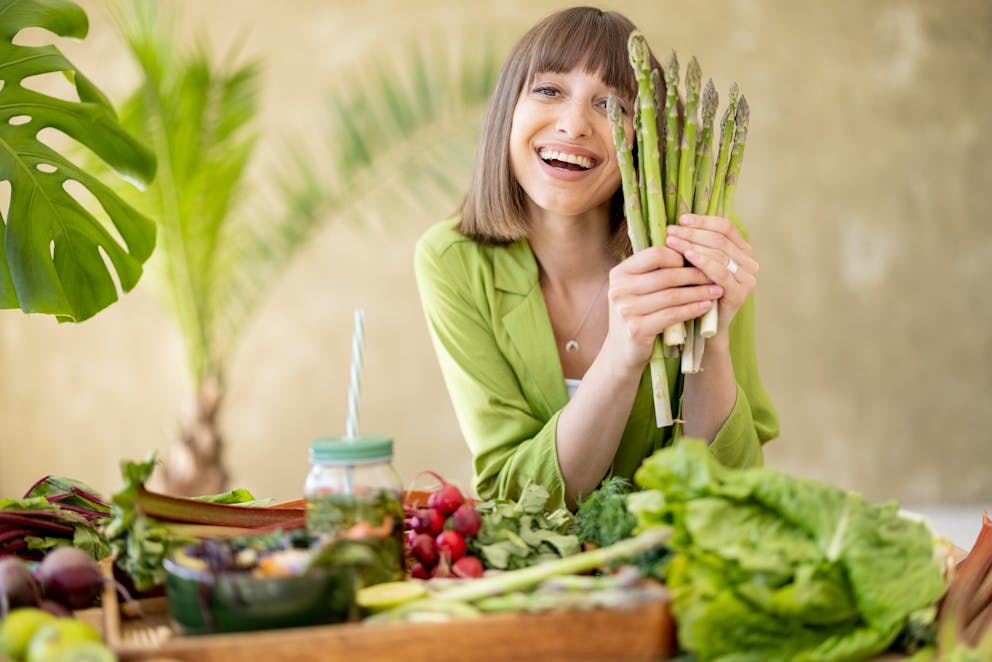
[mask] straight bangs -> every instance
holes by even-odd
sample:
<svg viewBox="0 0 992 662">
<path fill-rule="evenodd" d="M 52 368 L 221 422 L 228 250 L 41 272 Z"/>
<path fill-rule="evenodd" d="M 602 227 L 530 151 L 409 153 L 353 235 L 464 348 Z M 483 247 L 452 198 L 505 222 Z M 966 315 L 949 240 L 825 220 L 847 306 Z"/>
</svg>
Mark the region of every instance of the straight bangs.
<svg viewBox="0 0 992 662">
<path fill-rule="evenodd" d="M 627 54 L 627 44 L 630 33 L 637 28 L 620 13 L 593 11 L 562 12 L 541 25 L 541 34 L 536 35 L 524 84 L 529 84 L 538 73 L 565 73 L 579 68 L 591 75 L 596 75 L 608 86 L 612 88 L 626 101 L 631 102 L 636 95 L 637 87 L 636 79 Z"/>
</svg>

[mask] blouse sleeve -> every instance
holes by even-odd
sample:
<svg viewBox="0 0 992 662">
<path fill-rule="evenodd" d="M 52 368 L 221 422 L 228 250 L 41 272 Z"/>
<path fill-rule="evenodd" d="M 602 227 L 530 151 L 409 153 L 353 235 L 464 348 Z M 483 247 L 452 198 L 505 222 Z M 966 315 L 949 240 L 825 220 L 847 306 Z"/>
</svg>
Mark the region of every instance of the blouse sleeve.
<svg viewBox="0 0 992 662">
<path fill-rule="evenodd" d="M 711 453 L 727 467 L 748 467 L 763 465 L 763 444 L 779 435 L 779 424 L 777 414 L 759 376 L 755 342 L 754 293 L 747 298 L 733 319 L 729 328 L 732 363 L 737 383 L 737 398 L 733 409 L 710 445 Z M 746 239 L 748 233 L 736 216 L 731 217 Z"/>
<path fill-rule="evenodd" d="M 550 492 L 549 507 L 564 503 L 564 481 L 557 458 L 556 435 L 559 410 L 546 421 L 536 414 L 524 395 L 517 377 L 497 342 L 486 274 L 469 250 L 460 250 L 448 244 L 439 246 L 427 236 L 418 242 L 415 257 L 417 283 L 426 320 L 444 379 L 462 432 L 473 456 L 476 492 L 480 498 L 518 498 L 525 484 L 532 481 L 545 487 Z"/>
</svg>

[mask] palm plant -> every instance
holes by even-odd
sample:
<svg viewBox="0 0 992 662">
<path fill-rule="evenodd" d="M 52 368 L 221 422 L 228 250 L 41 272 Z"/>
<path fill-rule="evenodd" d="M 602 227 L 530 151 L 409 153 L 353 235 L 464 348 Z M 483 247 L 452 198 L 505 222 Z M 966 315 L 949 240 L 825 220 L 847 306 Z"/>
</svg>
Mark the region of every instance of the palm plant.
<svg viewBox="0 0 992 662">
<path fill-rule="evenodd" d="M 436 217 L 450 211 L 467 180 L 474 136 L 499 65 L 492 40 L 468 58 L 430 46 L 417 46 L 412 60 L 394 61 L 378 55 L 364 73 L 352 74 L 333 86 L 324 159 L 295 144 L 271 181 L 277 186 L 280 204 L 259 223 L 261 214 L 252 215 L 246 172 L 257 140 L 258 67 L 251 63 L 229 68 L 214 63 L 203 48 L 180 54 L 172 21 L 162 16 L 153 3 L 138 2 L 120 20 L 123 34 L 142 71 L 144 82 L 122 109 L 122 123 L 136 134 L 147 137 L 159 160 L 159 176 L 147 193 L 130 199 L 160 226 L 160 246 L 150 263 L 159 295 L 180 326 L 195 392 L 194 405 L 180 425 L 179 437 L 158 479 L 162 489 L 173 493 L 200 494 L 227 489 L 227 478 L 218 415 L 224 396 L 228 360 L 241 332 L 267 291 L 301 246 L 325 223 L 346 213 L 349 217 L 368 218 L 393 211 L 388 205 L 416 206 Z M 388 188 L 390 196 L 372 195 Z"/>
</svg>

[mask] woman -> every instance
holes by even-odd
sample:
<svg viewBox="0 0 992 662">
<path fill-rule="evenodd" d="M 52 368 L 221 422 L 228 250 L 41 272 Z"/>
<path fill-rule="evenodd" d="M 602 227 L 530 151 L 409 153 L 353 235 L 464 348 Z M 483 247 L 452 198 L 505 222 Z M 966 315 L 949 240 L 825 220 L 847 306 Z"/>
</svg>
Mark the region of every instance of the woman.
<svg viewBox="0 0 992 662">
<path fill-rule="evenodd" d="M 617 158 L 606 113 L 606 99 L 612 91 L 630 110 L 637 90 L 627 53 L 627 37 L 636 27 L 621 14 L 581 6 L 556 13 L 533 27 L 513 49 L 498 78 L 484 124 L 472 182 L 458 218 L 435 225 L 419 241 L 415 257 L 418 286 L 439 361 L 462 431 L 473 454 L 476 492 L 483 498 L 515 498 L 529 480 L 545 486 L 552 495 L 548 507 L 565 504 L 572 508 L 610 475 L 631 476 L 644 458 L 683 435 L 709 439 L 714 455 L 729 466 L 761 465 L 763 443 L 778 433 L 777 417 L 758 377 L 753 339 L 753 291 L 759 266 L 738 226 L 724 218 L 688 215 L 669 228 L 667 246 L 649 248 L 629 257 Z M 707 341 L 701 372 L 681 378 L 677 358 L 668 361 L 669 389 L 681 426 L 658 428 L 654 419 L 651 386 L 646 370 L 654 339 L 666 326 L 701 316 L 716 300 L 719 332 Z M 625 112 L 628 137 L 634 136 L 630 113 Z"/>
</svg>

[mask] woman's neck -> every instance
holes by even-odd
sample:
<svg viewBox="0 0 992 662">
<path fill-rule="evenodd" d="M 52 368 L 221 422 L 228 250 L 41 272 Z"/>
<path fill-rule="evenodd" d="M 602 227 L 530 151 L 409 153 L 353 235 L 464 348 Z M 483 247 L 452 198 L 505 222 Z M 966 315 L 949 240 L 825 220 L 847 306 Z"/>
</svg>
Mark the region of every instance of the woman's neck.
<svg viewBox="0 0 992 662">
<path fill-rule="evenodd" d="M 593 210 L 583 216 L 561 217 L 545 214 L 533 215 L 528 233 L 528 240 L 540 268 L 542 281 L 554 289 L 558 289 L 565 283 L 574 284 L 589 280 L 599 281 L 618 261 L 610 249 L 611 238 L 608 217 L 601 210 Z"/>
</svg>

